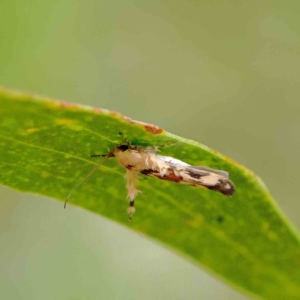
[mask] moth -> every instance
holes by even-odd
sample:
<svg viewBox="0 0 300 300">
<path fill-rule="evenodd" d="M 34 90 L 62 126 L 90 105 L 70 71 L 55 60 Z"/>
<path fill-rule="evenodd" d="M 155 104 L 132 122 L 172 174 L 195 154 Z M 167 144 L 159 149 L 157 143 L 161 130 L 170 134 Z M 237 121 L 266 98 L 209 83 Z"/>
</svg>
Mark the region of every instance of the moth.
<svg viewBox="0 0 300 300">
<path fill-rule="evenodd" d="M 129 199 L 128 211 L 130 221 L 135 211 L 134 200 L 141 191 L 136 188 L 138 182 L 139 174 L 142 174 L 160 179 L 187 185 L 210 189 L 211 190 L 219 192 L 227 196 L 230 196 L 234 194 L 235 190 L 234 184 L 230 181 L 228 172 L 221 170 L 217 170 L 202 166 L 192 166 L 180 160 L 168 156 L 164 156 L 156 154 L 159 150 L 160 146 L 148 147 L 144 147 L 137 145 L 132 145 L 130 141 L 126 140 L 125 142 L 118 145 L 105 155 L 94 154 L 92 157 L 96 157 L 105 156 L 105 159 L 100 162 L 69 194 L 65 202 L 65 208 L 68 199 L 76 188 L 79 186 L 109 158 L 115 157 L 120 165 L 126 169 L 125 177 L 126 181 L 126 187 L 128 192 L 127 196 Z"/>
</svg>

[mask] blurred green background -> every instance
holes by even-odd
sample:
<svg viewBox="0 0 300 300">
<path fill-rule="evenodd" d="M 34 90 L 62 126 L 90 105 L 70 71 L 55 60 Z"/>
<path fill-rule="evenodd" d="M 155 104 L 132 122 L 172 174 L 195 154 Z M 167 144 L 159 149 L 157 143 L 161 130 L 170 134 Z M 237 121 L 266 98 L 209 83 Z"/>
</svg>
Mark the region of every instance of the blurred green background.
<svg viewBox="0 0 300 300">
<path fill-rule="evenodd" d="M 156 124 L 177 135 L 196 140 L 217 150 L 245 165 L 261 176 L 282 209 L 296 227 L 300 228 L 300 205 L 298 193 L 300 141 L 299 137 L 300 125 L 300 42 L 299 1 L 153 1 L 148 0 L 82 1 L 1 0 L 0 5 L 0 84 L 5 86 L 65 100 L 114 110 L 136 119 Z M 161 246 L 110 221 L 70 205 L 64 211 L 62 203 L 35 195 L 25 194 L 1 186 L 0 233 L 0 299 L 77 299 L 247 299 L 242 294 L 229 288 L 214 277 Z"/>
</svg>

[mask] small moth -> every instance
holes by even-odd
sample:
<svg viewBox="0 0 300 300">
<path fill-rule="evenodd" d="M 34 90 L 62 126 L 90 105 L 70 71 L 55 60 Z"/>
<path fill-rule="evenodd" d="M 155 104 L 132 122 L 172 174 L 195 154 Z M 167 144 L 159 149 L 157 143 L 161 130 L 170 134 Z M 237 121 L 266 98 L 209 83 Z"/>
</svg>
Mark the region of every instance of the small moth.
<svg viewBox="0 0 300 300">
<path fill-rule="evenodd" d="M 136 187 L 138 180 L 138 175 L 141 174 L 153 177 L 160 179 L 193 186 L 205 188 L 215 191 L 217 191 L 227 196 L 231 196 L 235 191 L 233 183 L 229 180 L 228 173 L 222 170 L 216 170 L 202 166 L 192 166 L 180 160 L 167 156 L 157 155 L 158 146 L 152 147 L 144 147 L 136 145 L 132 145 L 127 139 L 126 142 L 120 144 L 114 148 L 106 155 L 100 155 L 96 154 L 91 156 L 94 157 L 105 156 L 105 159 L 100 162 L 69 194 L 65 202 L 65 208 L 68 199 L 76 188 L 79 186 L 110 157 L 115 157 L 120 165 L 126 169 L 125 178 L 127 182 L 126 186 L 128 193 L 129 203 L 128 212 L 130 221 L 135 211 L 134 202 L 135 197 L 141 192 Z"/>
</svg>

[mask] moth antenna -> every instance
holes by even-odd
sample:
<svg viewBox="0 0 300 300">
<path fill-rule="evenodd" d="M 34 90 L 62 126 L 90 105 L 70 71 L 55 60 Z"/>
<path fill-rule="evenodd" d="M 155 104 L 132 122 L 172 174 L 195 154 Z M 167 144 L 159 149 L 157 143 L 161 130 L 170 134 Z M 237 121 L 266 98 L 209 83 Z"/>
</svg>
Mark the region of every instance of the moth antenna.
<svg viewBox="0 0 300 300">
<path fill-rule="evenodd" d="M 131 146 L 131 143 L 125 136 L 122 132 L 119 132 L 119 134 L 126 142 L 128 146 Z"/>
<path fill-rule="evenodd" d="M 169 146 L 177 143 L 177 141 L 173 141 L 169 143 L 156 146 L 157 147 L 168 147 Z"/>
<path fill-rule="evenodd" d="M 166 144 L 163 144 L 155 146 L 147 146 L 143 149 L 150 151 L 148 152 L 160 152 L 159 148 L 166 147 L 167 147 L 176 143 L 178 142 L 176 141 L 171 142 Z"/>
<path fill-rule="evenodd" d="M 90 177 L 104 162 L 109 158 L 113 156 L 112 152 L 108 153 L 110 154 L 105 155 L 106 157 L 98 164 L 97 164 L 95 168 L 84 177 L 84 179 L 79 182 L 79 184 L 74 187 L 68 195 L 66 199 L 64 204 L 64 208 L 66 208 L 66 205 L 68 200 L 74 191 Z"/>
</svg>

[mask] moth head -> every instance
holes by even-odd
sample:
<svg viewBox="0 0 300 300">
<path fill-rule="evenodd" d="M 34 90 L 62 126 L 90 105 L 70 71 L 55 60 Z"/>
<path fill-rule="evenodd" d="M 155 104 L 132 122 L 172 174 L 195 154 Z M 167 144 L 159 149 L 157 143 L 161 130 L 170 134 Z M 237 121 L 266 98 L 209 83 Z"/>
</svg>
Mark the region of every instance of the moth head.
<svg viewBox="0 0 300 300">
<path fill-rule="evenodd" d="M 129 145 L 125 144 L 122 144 L 118 146 L 117 149 L 118 149 L 123 152 L 124 152 L 129 149 Z"/>
</svg>

